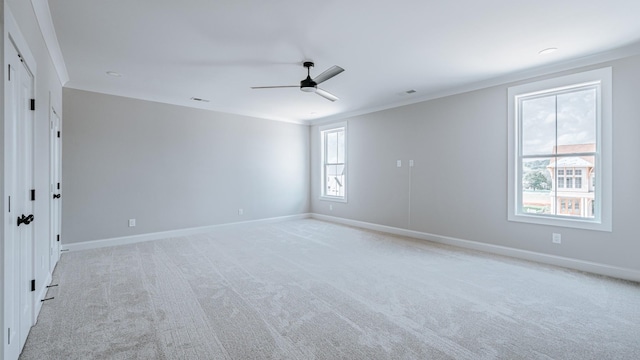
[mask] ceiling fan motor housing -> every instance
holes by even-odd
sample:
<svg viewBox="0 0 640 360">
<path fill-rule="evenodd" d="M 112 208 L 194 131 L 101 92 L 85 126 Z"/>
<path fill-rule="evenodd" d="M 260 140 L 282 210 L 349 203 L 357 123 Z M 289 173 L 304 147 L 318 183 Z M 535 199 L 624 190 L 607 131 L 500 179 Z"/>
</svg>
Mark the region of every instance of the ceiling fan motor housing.
<svg viewBox="0 0 640 360">
<path fill-rule="evenodd" d="M 315 82 L 308 76 L 307 78 L 301 81 L 300 89 L 303 91 L 308 92 L 315 92 L 317 89 L 317 83 Z"/>
<path fill-rule="evenodd" d="M 312 80 L 310 76 L 310 68 L 314 66 L 314 63 L 309 61 L 304 61 L 303 66 L 308 69 L 308 74 L 307 78 L 301 81 L 300 84 L 300 89 L 305 92 L 315 92 L 317 89 L 317 83 Z"/>
</svg>

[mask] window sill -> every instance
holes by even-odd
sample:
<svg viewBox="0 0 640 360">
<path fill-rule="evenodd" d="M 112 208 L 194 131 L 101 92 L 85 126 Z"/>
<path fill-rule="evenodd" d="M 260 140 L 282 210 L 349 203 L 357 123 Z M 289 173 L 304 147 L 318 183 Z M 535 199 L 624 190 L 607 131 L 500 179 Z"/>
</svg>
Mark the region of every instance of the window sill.
<svg viewBox="0 0 640 360">
<path fill-rule="evenodd" d="M 608 222 L 568 217 L 566 218 L 561 218 L 548 216 L 517 214 L 511 214 L 508 218 L 509 221 L 518 222 L 551 226 L 572 228 L 586 230 L 592 230 L 610 232 L 613 230 L 610 222 Z"/>
<path fill-rule="evenodd" d="M 321 195 L 319 198 L 319 200 L 323 201 L 338 202 L 343 203 L 347 203 L 347 201 L 346 197 L 334 197 Z"/>
</svg>

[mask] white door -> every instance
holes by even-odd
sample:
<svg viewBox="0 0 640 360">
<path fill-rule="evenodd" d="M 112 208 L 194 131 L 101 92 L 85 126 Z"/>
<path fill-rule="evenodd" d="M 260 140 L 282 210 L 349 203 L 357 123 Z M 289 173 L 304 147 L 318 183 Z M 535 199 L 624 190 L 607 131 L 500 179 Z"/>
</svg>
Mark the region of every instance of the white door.
<svg viewBox="0 0 640 360">
<path fill-rule="evenodd" d="M 8 63 L 8 71 L 5 89 L 5 187 L 7 206 L 7 212 L 4 219 L 5 233 L 5 242 L 4 255 L 5 269 L 4 280 L 5 300 L 4 317 L 7 340 L 5 344 L 4 359 L 17 359 L 21 349 L 19 332 L 20 326 L 20 296 L 21 292 L 20 279 L 20 268 L 21 264 L 17 220 L 21 209 L 17 198 L 18 166 L 18 124 L 19 74 L 20 60 L 16 51 L 7 51 L 5 57 Z"/>
<path fill-rule="evenodd" d="M 33 148 L 34 142 L 34 113 L 31 102 L 34 97 L 34 79 L 24 60 L 18 68 L 20 83 L 20 92 L 18 102 L 18 140 L 17 144 L 18 152 L 18 178 L 16 199 L 19 211 L 17 215 L 24 220 L 18 227 L 18 238 L 20 250 L 21 272 L 20 280 L 21 292 L 20 307 L 20 348 L 24 345 L 30 329 L 34 322 L 34 291 L 32 283 L 35 274 L 34 267 L 35 260 L 34 241 L 34 205 L 35 197 L 32 192 L 34 188 L 34 152 Z"/>
<path fill-rule="evenodd" d="M 52 107 L 51 112 L 50 137 L 50 152 L 51 156 L 50 163 L 50 232 L 50 272 L 52 273 L 59 259 L 60 254 L 61 220 L 61 127 L 61 120 L 57 112 Z"/>
<path fill-rule="evenodd" d="M 4 313 L 8 332 L 5 353 L 7 359 L 17 358 L 25 342 L 34 320 L 34 293 L 31 288 L 34 277 L 34 204 L 32 191 L 34 187 L 34 113 L 31 100 L 34 96 L 34 77 L 25 62 L 14 47 L 10 47 L 11 53 L 5 55 L 8 59 L 7 90 L 6 96 L 5 139 L 7 144 L 6 164 L 8 172 L 5 179 L 7 192 L 8 210 L 5 220 L 6 233 L 5 244 L 5 288 L 8 293 L 6 297 Z"/>
</svg>

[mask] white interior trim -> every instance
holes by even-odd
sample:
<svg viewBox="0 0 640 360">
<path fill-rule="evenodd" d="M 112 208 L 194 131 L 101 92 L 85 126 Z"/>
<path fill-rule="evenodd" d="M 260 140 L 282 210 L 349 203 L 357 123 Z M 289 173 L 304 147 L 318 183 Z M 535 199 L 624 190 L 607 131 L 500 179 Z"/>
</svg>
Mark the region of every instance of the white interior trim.
<svg viewBox="0 0 640 360">
<path fill-rule="evenodd" d="M 199 227 L 190 228 L 143 234 L 97 240 L 66 244 L 62 243 L 62 251 L 76 251 L 100 248 L 114 246 L 131 244 L 148 241 L 159 240 L 174 237 L 186 236 L 205 233 L 222 227 L 237 226 L 243 226 L 257 224 L 263 224 L 291 220 L 305 219 L 312 216 L 308 213 L 278 217 L 247 221 L 221 224 Z"/>
<path fill-rule="evenodd" d="M 59 80 L 63 86 L 69 81 L 69 77 L 62 53 L 59 44 L 53 23 L 49 6 L 47 0 L 31 0 L 35 16 L 46 46 L 49 52 L 52 61 L 56 70 Z"/>
<path fill-rule="evenodd" d="M 501 255 L 562 267 L 602 275 L 633 281 L 640 282 L 640 271 L 634 269 L 618 267 L 599 263 L 534 252 L 502 246 L 483 243 L 451 237 L 415 231 L 371 223 L 335 217 L 315 213 L 311 213 L 312 218 L 366 229 L 415 238 L 443 244 Z"/>
</svg>

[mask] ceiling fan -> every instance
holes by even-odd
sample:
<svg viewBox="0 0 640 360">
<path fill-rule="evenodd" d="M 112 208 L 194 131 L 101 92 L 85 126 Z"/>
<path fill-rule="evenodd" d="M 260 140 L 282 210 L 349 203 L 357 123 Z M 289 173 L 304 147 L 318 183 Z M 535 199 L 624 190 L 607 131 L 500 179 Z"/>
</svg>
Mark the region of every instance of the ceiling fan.
<svg viewBox="0 0 640 360">
<path fill-rule="evenodd" d="M 308 74 L 306 79 L 301 80 L 299 85 L 272 86 L 252 87 L 250 89 L 259 89 L 282 88 L 289 88 L 298 87 L 305 92 L 313 92 L 333 102 L 334 101 L 338 100 L 338 97 L 328 92 L 317 87 L 317 85 L 327 80 L 328 80 L 344 71 L 344 69 L 338 66 L 333 66 L 314 78 L 310 78 L 310 68 L 314 66 L 314 63 L 310 61 L 304 61 L 303 66 L 307 68 Z"/>
</svg>

